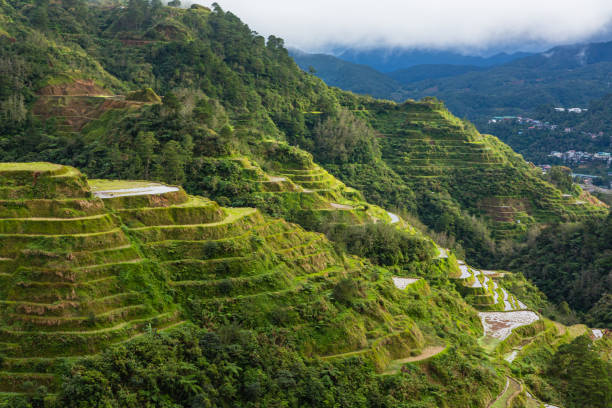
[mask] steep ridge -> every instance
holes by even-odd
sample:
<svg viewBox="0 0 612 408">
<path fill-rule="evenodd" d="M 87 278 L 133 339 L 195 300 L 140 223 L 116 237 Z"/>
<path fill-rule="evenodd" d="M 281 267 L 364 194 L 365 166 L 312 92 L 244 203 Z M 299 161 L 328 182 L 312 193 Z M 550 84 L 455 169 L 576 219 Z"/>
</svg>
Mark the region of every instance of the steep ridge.
<svg viewBox="0 0 612 408">
<path fill-rule="evenodd" d="M 605 204 L 594 201 L 597 205 L 566 196 L 538 176 L 538 170 L 530 166 L 495 137 L 480 134 L 473 126 L 453 116 L 436 99 L 422 102 L 407 102 L 401 105 L 383 106 L 383 102 L 372 102 L 369 113 L 363 113 L 381 135 L 383 159 L 413 190 L 421 192 L 421 200 L 433 202 L 439 201 L 442 208 L 455 205 L 473 214 L 477 214 L 488 219 L 497 239 L 518 236 L 534 223 L 547 223 L 556 219 L 573 221 L 608 213 Z"/>
<path fill-rule="evenodd" d="M 256 330 L 273 325 L 291 334 L 305 354 L 334 360 L 358 355 L 372 362 L 382 372 L 392 360 L 409 357 L 438 339 L 423 333 L 397 298 L 418 292 L 427 298 L 433 296 L 426 281 L 415 279 L 389 292 L 399 278 L 382 268 L 376 268 L 361 259 L 339 255 L 323 234 L 308 232 L 294 224 L 268 217 L 253 208 L 224 208 L 205 198 L 187 195 L 181 188 L 152 183 L 98 180 L 87 181 L 75 168 L 45 163 L 7 163 L 0 166 L 3 196 L 0 212 L 1 299 L 3 320 L 0 335 L 3 356 L 0 389 L 5 397 L 15 393 L 54 392 L 59 384 L 58 373 L 67 365 L 152 329 L 174 328 L 182 322 L 177 302 L 191 320 L 214 327 L 229 321 Z M 314 177 L 331 178 L 321 170 L 313 169 Z M 350 306 L 355 300 L 361 301 L 360 312 Z M 332 187 L 326 194 L 338 199 Z"/>
<path fill-rule="evenodd" d="M 176 322 L 179 316 L 175 310 L 140 284 L 144 282 L 154 283 L 155 265 L 143 258 L 120 227 L 118 219 L 106 211 L 102 202 L 91 195 L 86 179 L 74 168 L 43 163 L 21 164 L 0 164 L 0 179 L 3 198 L 0 204 L 0 264 L 2 284 L 0 291 L 0 302 L 3 322 L 0 331 L 3 359 L 0 374 L 0 392 L 34 392 L 40 386 L 52 393 L 57 385 L 56 369 L 67 361 L 100 352 L 108 345 L 129 339 L 147 327 L 163 328 Z"/>
<path fill-rule="evenodd" d="M 396 215 L 368 203 L 374 201 L 398 214 L 417 212 L 439 231 L 451 231 L 462 222 L 489 215 L 486 225 L 500 227 L 497 236 L 520 236 L 528 224 L 570 220 L 602 211 L 563 197 L 496 139 L 478 134 L 433 101 L 399 105 L 362 98 L 330 88 L 294 67 L 279 38 L 262 39 L 234 16 L 216 6 L 213 12 L 162 7 L 154 11 L 148 2 L 129 2 L 128 7 L 90 8 L 81 22 L 62 1 L 49 4 L 51 26 L 33 28 L 28 2 L 1 2 L 3 27 L 14 40 L 0 39 L 0 56 L 9 58 L 10 83 L 0 81 L 0 91 L 14 98 L 16 109 L 1 112 L 16 117 L 0 123 L 4 160 L 62 160 L 95 177 L 158 180 L 168 183 L 91 181 L 101 200 L 90 198 L 89 188 L 75 169 L 62 185 L 38 174 L 51 164 L 29 169 L 19 181 L 13 176 L 1 181 L 0 194 L 19 215 L 6 211 L 7 252 L 0 261 L 11 280 L 15 258 L 33 268 L 38 262 L 27 250 L 61 251 L 59 261 L 39 262 L 47 269 L 61 269 L 60 288 L 45 292 L 38 302 L 55 306 L 67 298 L 98 300 L 97 294 L 134 294 L 136 300 L 121 300 L 92 314 L 80 309 L 64 330 L 52 332 L 68 342 L 76 331 L 96 340 L 60 350 L 50 342 L 44 358 L 53 359 L 52 369 L 27 368 L 23 372 L 55 375 L 45 378 L 68 402 L 105 396 L 121 407 L 118 388 L 144 405 L 167 398 L 173 391 L 160 391 L 128 372 L 120 385 L 115 372 L 104 378 L 106 359 L 130 349 L 137 364 L 148 362 L 138 348 L 160 341 L 186 347 L 206 370 L 222 372 L 196 356 L 217 333 L 229 343 L 227 332 L 248 331 L 254 345 L 280 344 L 309 368 L 317 366 L 330 373 L 347 373 L 346 367 L 358 369 L 365 386 L 384 384 L 369 403 L 388 395 L 391 404 L 413 398 L 424 406 L 484 406 L 498 395 L 507 374 L 496 338 L 479 342 L 491 355 L 485 356 L 476 340 L 487 331 L 477 311 L 513 316 L 533 316 L 529 310 L 501 311 L 502 306 L 520 307 L 519 301 L 506 290 L 504 280 L 484 273 L 470 273 L 472 294 L 461 295 L 465 284 L 448 280 L 461 274 L 452 252 L 443 250 L 432 260 L 434 244 Z M 69 73 L 70 85 L 62 82 L 57 92 L 80 81 L 97 84 L 115 94 L 152 85 L 165 96 L 163 103 L 107 110 L 76 132 L 45 116 L 26 121 L 18 115 L 30 111 L 41 90 L 63 76 Z M 340 244 L 314 232 L 330 225 L 342 228 L 382 227 L 382 233 L 413 245 L 402 247 L 409 255 L 385 268 L 343 253 Z M 72 394 L 71 389 L 54 387 L 60 377 L 77 384 L 83 364 L 116 388 L 90 396 Z M 319 166 L 299 145 L 324 157 L 316 148 L 317 133 L 329 118 L 339 131 L 323 146 L 341 152 Z M 182 375 L 176 404 L 198 403 L 212 382 Z M 250 363 L 240 375 L 232 344 L 229 352 L 227 389 L 242 390 L 253 378 Z M 51 332 L 33 327 L 5 346 L 21 353 L 5 360 L 30 357 L 19 351 L 33 349 L 29 341 Z M 14 301 L 27 302 L 39 295 L 36 285 L 9 284 Z M 465 249 L 487 261 L 492 258 L 458 229 L 453 230 Z M 299 387 L 303 378 L 274 372 L 269 377 L 287 379 L 280 387 Z M 65 270 L 86 269 L 82 280 L 64 285 Z M 31 395 L 38 387 L 31 381 L 17 381 L 7 392 L 21 389 Z M 112 326 L 104 312 L 134 306 Z M 388 249 L 384 241 L 364 241 L 372 247 L 371 259 Z M 76 204 L 63 204 L 76 199 L 94 203 L 90 214 Z M 7 331 L 22 327 L 8 309 Z M 339 388 L 333 380 L 305 394 Z M 358 116 L 371 123 L 378 133 L 351 120 Z M 50 201 L 38 213 L 38 193 Z M 50 220 L 56 233 L 40 238 Z M 177 184 L 184 184 L 186 191 L 215 199 L 219 203 L 185 193 Z M 78 318 L 87 317 L 94 328 L 86 331 Z M 64 212 L 74 215 L 69 223 L 56 222 Z M 173 334 L 157 335 L 158 328 L 178 328 Z M 375 373 L 398 372 L 394 378 L 378 377 Z M 132 20 L 139 7 L 146 18 Z M 347 185 L 360 187 L 369 201 Z M 60 123 L 64 112 L 52 109 Z M 72 358 L 88 354 L 87 363 Z M 182 318 L 200 326 L 181 325 Z M 338 380 L 356 382 L 350 374 Z M 16 362 L 5 371 L 18 372 Z M 413 234 L 394 234 L 397 228 Z M 521 300 L 535 308 L 521 292 Z M 119 343 L 139 335 L 135 342 Z"/>
<path fill-rule="evenodd" d="M 373 305 L 372 315 L 360 315 L 351 310 L 341 310 L 327 299 L 339 283 L 348 278 L 357 282 L 368 278 L 369 268 L 359 260 L 340 257 L 322 234 L 307 232 L 299 226 L 265 216 L 254 208 L 222 208 L 213 202 L 191 196 L 180 202 L 166 203 L 143 203 L 142 198 L 120 196 L 131 187 L 129 183 L 121 184 L 115 196 L 104 200 L 128 228 L 129 236 L 139 243 L 145 256 L 158 264 L 167 272 L 170 286 L 192 319 L 208 325 L 216 325 L 228 320 L 253 329 L 259 329 L 272 323 L 288 330 L 310 355 L 333 355 L 328 358 L 356 354 L 367 354 L 382 371 L 390 359 L 408 355 L 412 350 L 420 348 L 426 341 L 414 321 L 388 310 L 389 305 L 374 305 L 380 301 L 375 288 L 369 288 L 366 279 L 360 290 L 371 294 Z M 335 322 L 329 328 L 321 327 L 321 319 Z M 355 326 L 370 326 L 370 331 L 354 330 Z M 114 195 L 112 191 L 105 190 L 104 195 Z M 419 287 L 427 291 L 424 281 Z"/>
</svg>

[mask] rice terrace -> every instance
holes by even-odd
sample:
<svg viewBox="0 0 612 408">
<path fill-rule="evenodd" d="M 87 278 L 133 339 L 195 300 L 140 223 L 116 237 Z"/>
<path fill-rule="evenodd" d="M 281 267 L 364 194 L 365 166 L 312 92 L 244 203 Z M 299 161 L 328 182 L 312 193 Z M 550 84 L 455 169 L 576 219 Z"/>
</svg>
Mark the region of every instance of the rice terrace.
<svg viewBox="0 0 612 408">
<path fill-rule="evenodd" d="M 612 69 L 609 1 L 587 0 L 585 4 L 465 1 L 458 7 L 453 3 L 388 2 L 367 7 L 340 0 L 325 3 L 227 0 L 221 4 L 189 0 L 0 0 L 0 408 L 261 408 L 266 407 L 423 408 L 612 408 L 612 229 L 610 73 Z"/>
</svg>

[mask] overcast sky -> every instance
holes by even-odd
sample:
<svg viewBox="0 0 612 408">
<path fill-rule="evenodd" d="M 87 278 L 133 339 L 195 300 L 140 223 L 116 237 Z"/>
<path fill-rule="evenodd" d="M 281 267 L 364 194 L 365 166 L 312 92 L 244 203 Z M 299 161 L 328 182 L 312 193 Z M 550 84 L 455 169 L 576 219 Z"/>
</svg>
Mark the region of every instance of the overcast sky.
<svg viewBox="0 0 612 408">
<path fill-rule="evenodd" d="M 510 50 L 542 48 L 552 45 L 580 42 L 594 37 L 603 38 L 612 31 L 612 0 L 377 0 L 373 1 L 353 0 L 217 0 L 222 8 L 237 15 L 254 30 L 265 36 L 274 34 L 285 39 L 287 45 L 310 51 L 324 51 L 337 46 L 361 47 L 366 48 L 379 46 L 454 49 L 472 52 L 489 49 L 501 49 Z M 196 3 L 209 5 L 213 1 L 195 0 Z"/>
</svg>

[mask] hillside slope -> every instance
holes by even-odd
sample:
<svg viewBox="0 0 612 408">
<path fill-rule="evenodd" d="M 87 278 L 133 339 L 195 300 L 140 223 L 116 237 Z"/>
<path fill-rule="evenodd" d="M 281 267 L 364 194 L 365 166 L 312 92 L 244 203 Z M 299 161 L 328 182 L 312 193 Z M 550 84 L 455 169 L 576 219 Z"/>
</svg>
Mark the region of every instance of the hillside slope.
<svg viewBox="0 0 612 408">
<path fill-rule="evenodd" d="M 245 344 L 223 356 L 212 357 L 208 349 L 218 334 L 217 349 L 238 342 L 246 335 L 261 352 L 297 353 L 298 362 L 314 369 L 336 370 L 336 379 L 343 382 L 353 375 L 346 368 L 356 363 L 367 386 L 358 393 L 372 404 L 378 392 L 391 392 L 390 387 L 412 385 L 410 399 L 425 406 L 484 406 L 499 393 L 505 368 L 495 359 L 508 348 L 506 339 L 514 328 L 529 325 L 535 335 L 546 330 L 559 346 L 573 339 L 560 333 L 552 324 L 534 325 L 541 317 L 525 309 L 546 303 L 538 293 L 507 273 L 474 270 L 447 253 L 419 262 L 418 274 L 403 275 L 337 251 L 323 235 L 306 231 L 283 220 L 270 218 L 251 208 L 224 208 L 205 198 L 188 195 L 179 187 L 140 181 L 86 180 L 76 169 L 46 163 L 4 163 L 0 165 L 2 198 L 0 209 L 3 290 L 0 294 L 3 316 L 0 402 L 11 404 L 44 398 L 46 407 L 72 407 L 95 401 L 123 405 L 130 401 L 145 404 L 158 394 L 182 404 L 202 398 L 220 403 L 255 397 L 248 392 L 218 396 L 195 388 L 181 391 L 162 382 L 155 392 L 143 393 L 139 379 L 159 371 L 154 366 L 165 360 L 162 375 L 201 385 L 201 375 L 213 376 L 209 381 L 219 381 L 203 362 L 224 357 L 222 364 L 242 365 L 255 356 L 232 360 Z M 194 333 L 204 352 L 197 363 L 182 353 L 170 356 L 161 351 L 193 344 Z M 282 372 L 264 365 L 258 379 L 267 382 Z M 324 388 L 336 398 L 347 399 L 341 386 L 329 384 Z M 525 305 L 505 288 L 506 281 L 527 296 Z M 127 358 L 131 367 L 149 364 L 131 373 L 115 366 Z M 313 395 L 299 399 L 321 407 L 328 404 Z M 432 399 L 427 390 L 433 375 L 439 395 Z M 481 357 L 478 344 L 488 350 L 496 365 Z M 394 390 L 389 405 L 406 398 L 405 393 Z M 274 390 L 256 395 L 271 404 Z M 180 363 L 185 374 L 174 374 L 169 365 Z M 156 358 L 147 344 L 157 344 Z M 468 376 L 469 382 L 457 379 L 460 372 Z M 285 384 L 284 389 L 298 389 L 297 384 Z M 297 381 L 305 375 L 292 369 Z M 390 384 L 384 378 L 400 374 Z M 240 376 L 227 381 L 249 381 Z M 97 387 L 98 394 L 85 391 Z M 347 400 L 345 406 L 358 406 Z"/>
<path fill-rule="evenodd" d="M 520 234 L 519 221 L 539 225 L 606 212 L 596 202 L 577 205 L 541 178 L 497 139 L 479 134 L 433 100 L 396 105 L 332 89 L 296 67 L 278 37 L 261 38 L 232 14 L 221 9 L 161 7 L 158 2 L 130 1 L 127 7 L 89 6 L 81 2 L 0 2 L 2 31 L 0 43 L 2 113 L 0 124 L 0 155 L 7 163 L 0 165 L 1 348 L 0 405 L 66 407 L 101 406 L 362 406 L 484 407 L 501 397 L 530 398 L 576 407 L 573 389 L 608 391 L 609 339 L 584 328 L 570 330 L 545 321 L 538 312 L 554 309 L 537 289 L 510 273 L 478 270 L 466 264 L 491 262 L 495 253 L 487 226 L 510 224 Z M 470 259 L 458 262 L 453 251 L 443 249 L 407 220 L 412 213 L 460 238 Z M 506 191 L 529 196 L 529 203 L 517 203 L 511 221 L 475 217 L 487 214 L 480 202 Z M 501 355 L 527 338 L 541 357 L 516 374 Z M 557 354 L 565 362 L 579 357 L 594 368 L 570 379 L 552 369 Z M 508 375 L 523 391 L 504 396 Z M 522 325 L 508 344 L 500 338 Z M 422 175 L 434 176 L 428 185 L 415 180 Z M 565 350 L 577 335 L 586 337 Z M 27 160 L 59 162 L 23 164 Z"/>
<path fill-rule="evenodd" d="M 523 58 L 480 72 L 472 72 L 450 78 L 423 81 L 406 86 L 406 90 L 416 98 L 427 96 L 435 96 L 445 101 L 454 114 L 476 120 L 479 125 L 492 116 L 498 116 L 529 113 L 543 105 L 552 105 L 570 107 L 578 106 L 585 107 L 591 100 L 599 98 L 610 92 L 610 68 L 612 64 L 612 42 L 557 47 L 540 54 Z"/>
<path fill-rule="evenodd" d="M 57 3 L 31 8 L 24 2 L 2 3 L 4 35 L 0 49 L 10 81 L 1 82 L 0 91 L 3 97 L 0 145 L 3 160 L 44 160 L 74 165 L 91 177 L 159 180 L 184 186 L 189 193 L 204 195 L 235 206 L 252 206 L 326 234 L 348 248 L 343 224 L 361 226 L 390 218 L 382 208 L 405 217 L 418 216 L 445 244 L 465 252 L 468 258 L 479 265 L 494 264 L 500 254 L 498 248 L 507 248 L 523 238 L 529 226 L 605 214 L 602 204 L 577 190 L 570 198 L 543 180 L 519 157 L 494 138 L 481 135 L 433 101 L 391 104 L 333 89 L 295 66 L 280 38 L 257 36 L 234 15 L 219 8 L 177 9 L 134 2 L 128 7 L 81 7 L 74 9 Z M 38 21 L 36 15 L 46 13 L 47 20 Z M 39 55 L 48 55 L 48 63 L 41 63 Z"/>
<path fill-rule="evenodd" d="M 111 345 L 132 341 L 152 329 L 175 330 L 185 318 L 212 330 L 230 324 L 265 333 L 272 329 L 285 336 L 295 350 L 305 357 L 344 358 L 350 354 L 371 362 L 375 371 L 383 371 L 393 359 L 405 358 L 432 343 L 442 342 L 435 333 L 445 331 L 462 301 L 448 299 L 453 308 L 435 307 L 425 315 L 414 314 L 409 309 L 419 303 L 434 305 L 435 298 L 448 296 L 445 288 L 431 289 L 424 279 L 415 278 L 414 289 L 395 290 L 391 273 L 357 258 L 343 256 L 320 234 L 310 233 L 293 224 L 264 216 L 254 208 L 223 208 L 204 198 L 186 195 L 182 189 L 146 182 L 87 181 L 76 169 L 42 163 L 21 164 L 9 163 L 0 165 L 2 197 L 1 216 L 3 325 L 0 329 L 3 355 L 0 389 L 5 397 L 13 393 L 51 392 L 58 391 L 60 373 L 80 358 L 91 358 Z M 443 275 L 449 270 L 449 263 L 442 259 L 422 266 Z M 474 312 L 464 320 L 473 336 L 481 332 Z M 409 302 L 415 290 L 424 294 Z"/>
<path fill-rule="evenodd" d="M 378 98 L 397 100 L 405 99 L 406 95 L 401 92 L 401 84 L 394 79 L 366 65 L 354 64 L 326 54 L 311 54 L 296 50 L 289 50 L 290 54 L 300 68 L 306 72 L 310 72 L 311 67 L 315 69 L 314 73 L 328 85 L 359 94 L 368 95 Z"/>
</svg>

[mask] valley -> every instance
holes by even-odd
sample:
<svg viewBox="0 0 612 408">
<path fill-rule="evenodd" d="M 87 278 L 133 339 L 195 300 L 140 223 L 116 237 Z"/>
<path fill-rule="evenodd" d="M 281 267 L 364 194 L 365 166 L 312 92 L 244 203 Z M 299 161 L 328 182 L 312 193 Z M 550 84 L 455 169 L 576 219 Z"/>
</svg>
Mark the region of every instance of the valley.
<svg viewBox="0 0 612 408">
<path fill-rule="evenodd" d="M 612 216 L 608 205 L 574 183 L 565 169 L 553 167 L 547 175 L 496 137 L 479 132 L 473 124 L 454 115 L 444 102 L 432 97 L 398 103 L 335 89 L 297 66 L 279 36 L 264 38 L 220 5 L 206 6 L 155 1 L 0 1 L 0 408 L 188 407 L 516 407 L 604 408 L 612 404 L 609 270 Z M 500 69 L 482 67 L 455 75 L 478 75 Z"/>
</svg>

